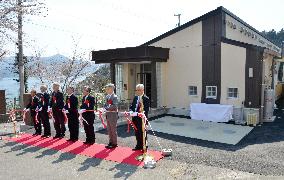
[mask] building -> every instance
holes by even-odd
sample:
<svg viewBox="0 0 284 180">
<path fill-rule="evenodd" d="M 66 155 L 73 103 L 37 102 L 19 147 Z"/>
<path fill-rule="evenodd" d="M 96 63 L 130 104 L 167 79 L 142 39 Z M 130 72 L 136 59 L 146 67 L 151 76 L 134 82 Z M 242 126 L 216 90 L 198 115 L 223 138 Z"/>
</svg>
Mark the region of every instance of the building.
<svg viewBox="0 0 284 180">
<path fill-rule="evenodd" d="M 98 64 L 105 63 L 110 63 L 111 69 L 112 82 L 116 84 L 117 88 L 117 93 L 121 100 L 131 99 L 134 94 L 135 86 L 138 82 L 146 85 L 145 92 L 151 99 L 153 109 L 161 107 L 188 109 L 191 103 L 199 103 L 230 104 L 236 107 L 243 106 L 247 108 L 253 108 L 258 109 L 262 114 L 264 103 L 264 93 L 265 89 L 282 89 L 275 80 L 278 77 L 274 70 L 275 63 L 274 59 L 280 57 L 281 52 L 281 48 L 262 35 L 261 33 L 249 25 L 232 13 L 223 7 L 219 7 L 214 10 L 165 33 L 137 47 L 132 47 L 95 51 L 92 52 L 92 60 Z M 278 92 L 277 97 L 283 92 Z"/>
</svg>

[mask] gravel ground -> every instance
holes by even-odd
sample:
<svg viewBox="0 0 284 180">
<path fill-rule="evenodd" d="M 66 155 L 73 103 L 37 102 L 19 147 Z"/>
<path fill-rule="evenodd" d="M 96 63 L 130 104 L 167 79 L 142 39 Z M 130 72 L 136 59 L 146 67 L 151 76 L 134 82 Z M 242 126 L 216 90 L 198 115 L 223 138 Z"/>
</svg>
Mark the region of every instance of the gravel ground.
<svg viewBox="0 0 284 180">
<path fill-rule="evenodd" d="M 284 110 L 283 106 L 278 106 L 279 109 L 274 112 L 277 117 L 276 122 L 270 123 L 266 123 L 261 126 L 256 127 L 240 142 L 236 145 L 230 145 L 177 136 L 160 133 L 156 134 L 163 147 L 164 148 L 173 148 L 173 156 L 162 160 L 157 163 L 157 167 L 153 170 L 147 170 L 128 165 L 118 164 L 111 162 L 79 156 L 75 156 L 67 153 L 62 153 L 51 150 L 35 148 L 4 141 L 0 141 L 0 155 L 1 153 L 0 163 L 5 165 L 0 167 L 0 179 L 15 179 L 21 176 L 25 179 L 32 179 L 35 173 L 27 170 L 31 168 L 39 169 L 41 179 L 66 179 L 74 177 L 87 179 L 95 176 L 104 179 L 118 178 L 127 179 L 142 179 L 146 178 L 159 179 L 284 179 L 284 161 Z M 127 126 L 118 127 L 119 145 L 124 146 L 133 147 L 135 144 L 134 132 L 126 133 Z M 96 133 L 96 142 L 106 144 L 108 140 L 105 129 Z M 151 132 L 148 137 L 149 141 L 149 148 L 159 150 L 159 146 Z M 80 133 L 80 139 L 84 140 L 85 136 L 84 133 Z M 22 174 L 17 171 L 13 172 L 14 165 L 16 169 L 21 169 Z M 33 130 L 28 130 L 29 133 L 33 133 Z M 284 104 L 283 101 L 279 104 Z"/>
</svg>

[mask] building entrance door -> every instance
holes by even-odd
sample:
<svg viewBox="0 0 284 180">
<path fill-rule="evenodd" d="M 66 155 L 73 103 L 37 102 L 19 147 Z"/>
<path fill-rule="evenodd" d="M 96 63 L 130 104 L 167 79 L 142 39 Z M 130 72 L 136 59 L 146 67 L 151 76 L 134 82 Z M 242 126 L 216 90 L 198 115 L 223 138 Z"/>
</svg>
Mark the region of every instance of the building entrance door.
<svg viewBox="0 0 284 180">
<path fill-rule="evenodd" d="M 137 73 L 137 82 L 139 82 L 144 85 L 144 93 L 147 94 L 145 95 L 149 97 L 151 103 L 151 73 Z"/>
</svg>

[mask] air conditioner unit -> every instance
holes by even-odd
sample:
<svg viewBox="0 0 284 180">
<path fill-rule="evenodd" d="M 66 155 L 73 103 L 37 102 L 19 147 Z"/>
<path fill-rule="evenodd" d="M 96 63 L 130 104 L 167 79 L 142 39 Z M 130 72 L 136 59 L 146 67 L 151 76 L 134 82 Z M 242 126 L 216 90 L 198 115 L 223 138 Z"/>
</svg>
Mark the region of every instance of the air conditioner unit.
<svg viewBox="0 0 284 180">
<path fill-rule="evenodd" d="M 251 125 L 256 126 L 259 122 L 259 109 L 253 108 L 244 108 L 244 118 L 247 125 Z"/>
</svg>

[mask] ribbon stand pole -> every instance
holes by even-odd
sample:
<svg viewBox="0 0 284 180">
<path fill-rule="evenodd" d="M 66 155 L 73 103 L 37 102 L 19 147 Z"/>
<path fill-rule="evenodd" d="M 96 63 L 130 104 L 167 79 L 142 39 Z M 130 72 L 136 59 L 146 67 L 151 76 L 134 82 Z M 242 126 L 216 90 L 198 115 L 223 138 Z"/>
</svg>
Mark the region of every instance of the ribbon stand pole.
<svg viewBox="0 0 284 180">
<path fill-rule="evenodd" d="M 139 118 L 140 116 L 141 118 L 142 124 L 143 141 L 143 154 L 137 156 L 136 159 L 137 160 L 142 162 L 143 160 L 144 164 L 144 167 L 147 168 L 153 168 L 154 164 L 155 164 L 154 160 L 154 156 L 147 154 L 147 150 L 146 135 L 146 128 L 145 126 L 147 121 L 146 117 L 144 113 L 141 113 L 141 116 L 139 114 Z"/>
<path fill-rule="evenodd" d="M 15 115 L 16 111 L 17 110 L 11 110 L 9 114 L 9 118 L 13 124 L 13 134 L 9 136 L 12 137 L 18 138 L 21 137 L 18 133 L 17 135 L 16 124 L 16 113 Z"/>
</svg>

